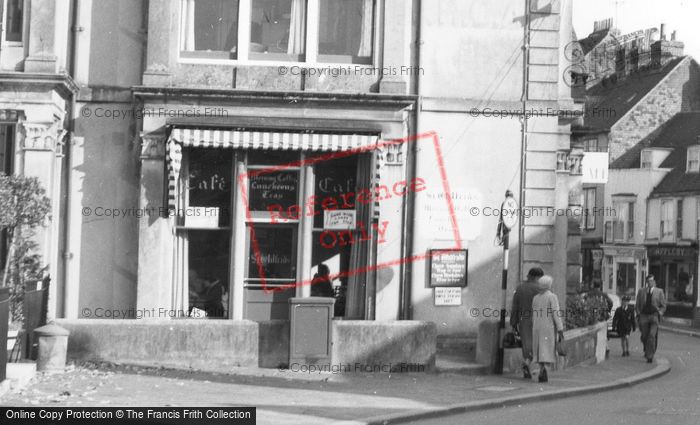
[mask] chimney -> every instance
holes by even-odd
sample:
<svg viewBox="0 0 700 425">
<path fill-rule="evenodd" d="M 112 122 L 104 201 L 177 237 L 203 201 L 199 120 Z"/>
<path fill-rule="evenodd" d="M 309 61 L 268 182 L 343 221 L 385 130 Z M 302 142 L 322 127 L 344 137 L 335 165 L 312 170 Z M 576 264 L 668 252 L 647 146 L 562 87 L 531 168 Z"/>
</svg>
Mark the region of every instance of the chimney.
<svg viewBox="0 0 700 425">
<path fill-rule="evenodd" d="M 651 62 L 652 66 L 663 66 L 671 60 L 684 55 L 684 43 L 680 41 L 676 40 L 676 31 L 672 32 L 671 40 L 666 40 L 664 31 L 666 26 L 662 23 L 661 28 L 661 40 L 654 42 L 651 46 Z"/>
<path fill-rule="evenodd" d="M 660 26 L 660 40 L 666 40 L 665 27 L 665 23 L 661 23 Z"/>
</svg>

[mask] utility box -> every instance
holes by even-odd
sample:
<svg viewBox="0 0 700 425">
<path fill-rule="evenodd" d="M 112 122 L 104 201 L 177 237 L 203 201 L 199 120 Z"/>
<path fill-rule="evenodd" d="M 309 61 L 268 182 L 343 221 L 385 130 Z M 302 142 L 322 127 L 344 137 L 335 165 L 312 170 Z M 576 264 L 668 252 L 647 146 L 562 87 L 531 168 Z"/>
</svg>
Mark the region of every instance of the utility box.
<svg viewBox="0 0 700 425">
<path fill-rule="evenodd" d="M 290 342 L 289 365 L 290 369 L 314 365 L 331 365 L 332 326 L 335 298 L 311 297 L 309 298 L 289 298 L 290 314 Z"/>
</svg>

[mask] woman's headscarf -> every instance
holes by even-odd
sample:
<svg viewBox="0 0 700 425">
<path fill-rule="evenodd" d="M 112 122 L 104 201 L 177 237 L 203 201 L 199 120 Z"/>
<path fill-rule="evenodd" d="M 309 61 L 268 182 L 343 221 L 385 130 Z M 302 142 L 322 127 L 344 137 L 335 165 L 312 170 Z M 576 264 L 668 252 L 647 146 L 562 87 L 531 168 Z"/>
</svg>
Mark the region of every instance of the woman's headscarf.
<svg viewBox="0 0 700 425">
<path fill-rule="evenodd" d="M 549 275 L 545 275 L 538 279 L 538 287 L 540 292 L 546 292 L 547 290 L 551 290 L 553 282 L 553 278 Z"/>
</svg>

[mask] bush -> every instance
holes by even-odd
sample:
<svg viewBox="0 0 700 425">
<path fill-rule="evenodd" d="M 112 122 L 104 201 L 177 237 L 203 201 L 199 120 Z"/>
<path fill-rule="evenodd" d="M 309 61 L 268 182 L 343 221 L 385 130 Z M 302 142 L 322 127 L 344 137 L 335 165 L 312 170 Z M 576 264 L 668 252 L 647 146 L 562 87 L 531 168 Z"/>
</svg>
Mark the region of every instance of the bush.
<svg viewBox="0 0 700 425">
<path fill-rule="evenodd" d="M 14 322 L 22 322 L 22 304 L 27 284 L 42 279 L 46 268 L 41 266 L 41 257 L 36 253 L 37 245 L 33 239 L 33 231 L 37 226 L 42 225 L 48 216 L 51 209 L 51 202 L 45 195 L 45 191 L 37 178 L 12 175 L 0 175 L 0 228 L 5 232 L 3 236 L 7 239 L 8 250 L 4 259 L 4 267 L 1 286 L 10 286 L 11 317 Z"/>
<path fill-rule="evenodd" d="M 592 296 L 585 293 L 568 297 L 565 305 L 567 310 L 565 325 L 567 329 L 571 329 L 590 326 L 602 321 L 608 320 L 609 316 L 608 304 L 605 299 L 600 296 Z"/>
</svg>

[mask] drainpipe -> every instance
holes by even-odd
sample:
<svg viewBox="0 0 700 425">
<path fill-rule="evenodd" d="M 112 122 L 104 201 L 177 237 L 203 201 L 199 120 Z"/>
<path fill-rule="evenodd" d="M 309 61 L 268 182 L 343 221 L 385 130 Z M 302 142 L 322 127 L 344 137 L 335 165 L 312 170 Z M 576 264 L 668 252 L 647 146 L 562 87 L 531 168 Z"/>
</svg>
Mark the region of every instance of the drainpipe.
<svg viewBox="0 0 700 425">
<path fill-rule="evenodd" d="M 62 255 L 63 267 L 63 316 L 66 317 L 70 307 L 69 301 L 75 295 L 69 292 L 71 287 L 69 284 L 71 278 L 70 271 L 70 262 L 73 256 L 71 251 L 70 236 L 71 203 L 72 197 L 72 173 L 73 141 L 75 130 L 75 123 L 77 104 L 77 93 L 72 93 L 70 101 L 70 114 L 68 122 L 68 128 L 67 141 L 65 146 L 64 161 L 65 182 L 64 211 L 63 223 L 64 231 Z M 68 73 L 71 78 L 75 77 L 78 62 L 77 35 L 82 29 L 78 24 L 78 18 L 81 4 L 81 0 L 72 0 L 72 9 L 70 27 L 70 45 L 68 51 L 69 57 L 67 62 L 69 67 Z"/>
<path fill-rule="evenodd" d="M 416 135 L 420 129 L 419 120 L 421 108 L 420 89 L 420 79 L 422 74 L 420 70 L 421 62 L 421 30 L 423 23 L 424 7 L 425 1 L 418 0 L 418 10 L 416 35 L 415 56 L 419 71 L 414 84 L 414 93 L 419 97 L 414 104 L 415 110 L 415 117 L 413 125 L 409 126 L 409 131 Z M 402 258 L 412 257 L 414 246 L 414 237 L 415 207 L 416 197 L 415 193 L 409 191 L 405 200 L 405 204 L 402 230 L 404 237 L 404 242 L 402 248 Z M 412 303 L 412 272 L 414 266 L 412 262 L 402 262 L 402 284 L 400 288 L 400 303 L 399 320 L 411 320 L 413 316 Z M 416 176 L 417 162 L 416 142 L 408 143 L 406 163 L 407 167 L 407 181 L 411 181 Z"/>
<path fill-rule="evenodd" d="M 529 69 L 530 37 L 529 26 L 530 28 L 530 10 L 531 0 L 525 0 L 524 29 L 523 56 L 523 89 L 521 97 L 522 106 L 521 115 L 521 160 L 519 184 L 520 198 L 519 202 L 522 208 L 525 206 L 525 201 L 526 193 L 524 184 L 525 180 L 526 166 L 527 138 L 527 132 L 528 128 L 527 119 L 527 103 L 529 88 Z M 518 265 L 517 280 L 522 281 L 523 262 L 524 232 L 525 229 L 522 218 L 518 222 Z"/>
</svg>

